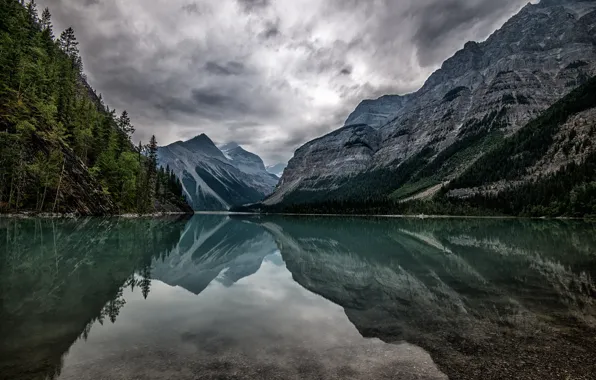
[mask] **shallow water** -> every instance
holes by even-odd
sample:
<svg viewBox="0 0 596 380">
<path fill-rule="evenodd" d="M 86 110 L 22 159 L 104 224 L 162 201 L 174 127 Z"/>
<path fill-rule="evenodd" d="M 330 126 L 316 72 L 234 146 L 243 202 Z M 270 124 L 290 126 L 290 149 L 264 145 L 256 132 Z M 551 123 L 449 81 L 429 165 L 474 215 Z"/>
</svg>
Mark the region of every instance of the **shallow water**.
<svg viewBox="0 0 596 380">
<path fill-rule="evenodd" d="M 582 222 L 501 220 L 321 218 L 277 217 L 229 217 L 221 215 L 198 215 L 190 219 L 86 219 L 80 220 L 0 219 L 0 379 L 328 379 L 592 379 L 596 369 L 596 225 Z"/>
</svg>

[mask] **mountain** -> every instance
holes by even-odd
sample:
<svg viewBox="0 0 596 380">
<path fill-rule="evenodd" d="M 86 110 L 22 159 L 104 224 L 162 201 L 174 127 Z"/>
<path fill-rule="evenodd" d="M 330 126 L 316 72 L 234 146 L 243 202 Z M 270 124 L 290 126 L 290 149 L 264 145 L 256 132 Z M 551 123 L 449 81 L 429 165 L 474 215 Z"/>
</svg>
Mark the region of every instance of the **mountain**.
<svg viewBox="0 0 596 380">
<path fill-rule="evenodd" d="M 360 103 L 352 114 L 350 114 L 344 125 L 345 126 L 367 125 L 376 127 L 380 127 L 384 122 L 398 110 L 402 108 L 407 98 L 407 97 L 396 95 L 386 95 L 374 100 L 365 100 Z"/>
<path fill-rule="evenodd" d="M 288 164 L 279 163 L 278 164 L 267 166 L 266 169 L 269 173 L 273 174 L 278 177 L 281 178 L 285 169 L 287 165 Z"/>
<path fill-rule="evenodd" d="M 219 149 L 207 135 L 203 134 L 185 142 L 180 141 L 158 149 L 158 162 L 163 167 L 169 167 L 181 181 L 184 193 L 194 209 L 204 211 L 213 211 L 228 210 L 231 206 L 260 201 L 272 192 L 278 181 L 276 177 L 267 172 L 262 160 L 256 155 L 245 150 L 236 144 L 228 144 Z"/>
<path fill-rule="evenodd" d="M 516 140 L 509 138 L 537 122 L 547 109 L 596 74 L 596 1 L 552 0 L 526 6 L 483 42 L 469 42 L 435 72 L 417 92 L 401 96 L 388 96 L 362 102 L 348 118 L 344 126 L 299 148 L 290 161 L 275 192 L 260 207 L 279 210 L 300 205 L 320 205 L 331 202 L 374 203 L 391 201 L 399 203 L 413 200 L 430 199 L 451 181 L 457 178 L 486 153 L 503 144 L 514 144 Z M 541 152 L 546 152 L 557 161 L 552 165 L 547 164 L 547 156 L 541 157 L 540 165 L 529 168 L 532 178 L 551 175 L 566 163 L 573 161 L 579 164 L 591 150 L 591 141 L 585 127 L 576 128 L 577 123 L 589 123 L 593 111 L 582 109 L 583 114 L 569 114 L 570 122 L 559 120 L 553 140 L 535 141 Z M 571 157 L 558 153 L 552 142 L 567 139 L 574 148 L 564 150 L 575 155 Z M 507 176 L 503 185 L 513 186 L 519 184 Z M 535 151 L 535 145 L 527 145 L 527 151 Z M 516 150 L 507 147 L 502 153 Z M 575 134 L 571 139 L 565 133 Z"/>
<path fill-rule="evenodd" d="M 262 159 L 256 154 L 246 151 L 236 143 L 234 142 L 223 145 L 220 149 L 232 164 L 244 173 L 248 174 L 252 180 L 251 185 L 266 195 L 270 195 L 277 184 L 280 178 L 271 175 L 267 170 Z"/>
</svg>

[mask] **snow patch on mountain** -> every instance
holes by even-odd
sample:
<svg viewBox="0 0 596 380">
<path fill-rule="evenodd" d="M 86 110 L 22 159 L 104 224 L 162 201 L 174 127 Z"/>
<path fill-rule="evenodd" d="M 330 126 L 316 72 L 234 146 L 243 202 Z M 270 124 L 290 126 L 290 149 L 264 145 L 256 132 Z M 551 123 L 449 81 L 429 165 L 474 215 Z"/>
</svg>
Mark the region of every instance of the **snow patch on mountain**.
<svg viewBox="0 0 596 380">
<path fill-rule="evenodd" d="M 228 210 L 231 206 L 256 202 L 271 194 L 278 182 L 276 177 L 267 172 L 261 159 L 256 155 L 246 151 L 236 143 L 230 143 L 218 148 L 207 135 L 201 134 L 186 142 L 180 141 L 158 149 L 158 161 L 161 166 L 169 166 L 182 182 L 185 195 L 195 210 L 202 211 L 213 211 Z"/>
<path fill-rule="evenodd" d="M 278 164 L 267 166 L 266 169 L 268 172 L 280 178 L 282 176 L 287 164 L 282 163 L 278 163 Z"/>
</svg>

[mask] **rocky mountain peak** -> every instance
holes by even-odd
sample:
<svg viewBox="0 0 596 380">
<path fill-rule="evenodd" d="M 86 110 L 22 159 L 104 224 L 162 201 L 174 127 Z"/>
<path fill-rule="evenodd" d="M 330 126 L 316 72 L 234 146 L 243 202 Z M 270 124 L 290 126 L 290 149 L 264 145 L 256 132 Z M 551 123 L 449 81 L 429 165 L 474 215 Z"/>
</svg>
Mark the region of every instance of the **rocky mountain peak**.
<svg viewBox="0 0 596 380">
<path fill-rule="evenodd" d="M 269 205 L 292 200 L 312 199 L 316 196 L 325 199 L 355 186 L 351 181 L 358 181 L 360 187 L 373 182 L 386 183 L 387 177 L 376 177 L 374 173 L 395 172 L 393 190 L 402 185 L 419 169 L 416 165 L 423 165 L 439 157 L 448 157 L 459 149 L 467 149 L 468 160 L 452 163 L 452 167 L 438 167 L 433 169 L 433 183 L 448 181 L 487 148 L 480 144 L 462 143 L 473 138 L 481 139 L 514 133 L 561 98 L 596 74 L 596 1 L 566 0 L 544 0 L 538 4 L 529 4 L 483 42 L 468 42 L 431 75 L 419 91 L 402 96 L 390 95 L 361 102 L 340 128 L 297 149 L 286 170 L 276 191 L 264 204 Z M 346 190 L 346 194 L 353 196 L 354 191 Z"/>
<path fill-rule="evenodd" d="M 183 147 L 193 153 L 199 153 L 210 156 L 215 157 L 224 158 L 223 153 L 219 150 L 215 144 L 206 134 L 203 133 L 181 144 Z"/>
<path fill-rule="evenodd" d="M 241 146 L 237 143 L 233 141 L 231 142 L 225 143 L 224 145 L 220 146 L 220 150 L 224 151 L 224 152 L 235 149 L 240 147 Z"/>
<path fill-rule="evenodd" d="M 185 142 L 179 142 L 158 149 L 158 160 L 161 165 L 169 165 L 182 182 L 184 192 L 192 204 L 195 210 L 226 210 L 233 205 L 237 205 L 256 201 L 271 193 L 278 182 L 278 178 L 268 173 L 261 158 L 256 155 L 245 150 L 235 142 L 230 142 L 218 148 L 208 136 L 203 133 Z"/>
<path fill-rule="evenodd" d="M 353 113 L 349 115 L 344 125 L 346 126 L 357 125 L 367 125 L 373 127 L 380 127 L 383 122 L 389 118 L 391 114 L 397 112 L 404 104 L 406 100 L 406 97 L 398 95 L 386 95 L 374 100 L 370 99 L 362 101 L 357 107 Z"/>
</svg>

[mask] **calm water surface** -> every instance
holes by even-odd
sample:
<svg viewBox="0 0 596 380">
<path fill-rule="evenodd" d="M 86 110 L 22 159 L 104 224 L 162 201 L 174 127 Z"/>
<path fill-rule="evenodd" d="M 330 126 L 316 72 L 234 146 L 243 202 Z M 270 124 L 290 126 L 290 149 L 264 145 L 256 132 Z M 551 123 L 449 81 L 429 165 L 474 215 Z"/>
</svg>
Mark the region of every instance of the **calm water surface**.
<svg viewBox="0 0 596 380">
<path fill-rule="evenodd" d="M 19 380 L 48 379 L 491 379 L 596 379 L 596 224 L 580 222 L 501 220 L 412 220 L 266 217 L 240 218 L 217 215 L 198 215 L 190 219 L 84 219 L 80 220 L 0 219 L 0 378 Z"/>
</svg>

